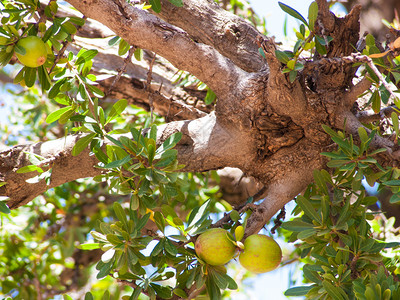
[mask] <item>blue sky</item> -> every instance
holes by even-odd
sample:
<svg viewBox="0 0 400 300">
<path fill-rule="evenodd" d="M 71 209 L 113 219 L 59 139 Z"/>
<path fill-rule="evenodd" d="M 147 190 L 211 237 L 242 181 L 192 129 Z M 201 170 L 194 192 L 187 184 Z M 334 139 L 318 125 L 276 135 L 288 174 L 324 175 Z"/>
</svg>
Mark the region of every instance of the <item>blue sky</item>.
<svg viewBox="0 0 400 300">
<path fill-rule="evenodd" d="M 277 41 L 283 41 L 284 37 L 283 30 L 283 26 L 286 14 L 281 10 L 278 4 L 279 1 L 275 0 L 249 0 L 252 7 L 259 16 L 266 18 L 267 29 L 270 33 L 276 37 Z M 308 13 L 308 8 L 312 0 L 282 0 L 283 3 L 290 6 L 295 9 L 299 12 L 307 19 Z M 289 36 L 294 36 L 292 28 L 297 26 L 297 21 L 288 15 L 287 32 Z"/>
</svg>

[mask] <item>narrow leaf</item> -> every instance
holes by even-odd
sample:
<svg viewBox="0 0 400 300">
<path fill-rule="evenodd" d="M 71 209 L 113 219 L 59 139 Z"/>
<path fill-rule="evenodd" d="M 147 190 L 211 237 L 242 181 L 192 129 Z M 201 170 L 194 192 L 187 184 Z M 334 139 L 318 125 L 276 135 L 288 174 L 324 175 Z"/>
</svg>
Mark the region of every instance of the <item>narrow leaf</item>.
<svg viewBox="0 0 400 300">
<path fill-rule="evenodd" d="M 51 123 L 58 120 L 64 113 L 72 108 L 72 106 L 68 106 L 63 108 L 62 108 L 53 112 L 47 116 L 46 121 L 46 123 Z"/>
<path fill-rule="evenodd" d="M 321 222 L 321 218 L 317 213 L 312 205 L 310 201 L 303 196 L 299 195 L 296 199 L 296 203 L 300 206 L 306 215 L 310 217 L 316 221 L 320 223 Z"/>
<path fill-rule="evenodd" d="M 289 6 L 285 4 L 281 3 L 283 2 L 278 2 L 279 5 L 283 11 L 284 11 L 293 17 L 299 20 L 305 24 L 308 28 L 308 24 L 304 17 L 297 11 Z"/>
<path fill-rule="evenodd" d="M 9 214 L 11 212 L 9 208 L 6 204 L 5 202 L 1 201 L 0 202 L 0 212 L 7 214 Z"/>
<path fill-rule="evenodd" d="M 169 2 L 178 7 L 182 7 L 183 5 L 183 0 L 168 0 Z"/>
<path fill-rule="evenodd" d="M 89 144 L 96 134 L 95 133 L 91 133 L 91 134 L 85 136 L 78 140 L 73 148 L 72 153 L 73 156 L 76 156 L 80 154 Z"/>
<path fill-rule="evenodd" d="M 310 30 L 313 31 L 314 29 L 314 25 L 317 18 L 318 12 L 318 5 L 316 1 L 314 1 L 310 4 L 308 12 L 309 26 Z"/>
<path fill-rule="evenodd" d="M 154 12 L 159 13 L 161 12 L 161 4 L 160 0 L 149 0 L 149 1 Z"/>
<path fill-rule="evenodd" d="M 293 296 L 304 296 L 314 287 L 312 286 L 301 286 L 299 287 L 293 287 L 285 291 L 284 295 L 288 297 Z"/>
</svg>

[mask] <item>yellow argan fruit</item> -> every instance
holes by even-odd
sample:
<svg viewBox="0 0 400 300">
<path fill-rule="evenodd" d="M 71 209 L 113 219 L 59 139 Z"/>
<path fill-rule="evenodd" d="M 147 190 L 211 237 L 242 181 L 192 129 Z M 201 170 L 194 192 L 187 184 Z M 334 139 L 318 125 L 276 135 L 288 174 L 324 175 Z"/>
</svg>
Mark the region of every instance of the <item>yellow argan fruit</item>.
<svg viewBox="0 0 400 300">
<path fill-rule="evenodd" d="M 24 48 L 26 53 L 23 55 L 16 52 L 16 55 L 19 61 L 24 65 L 28 67 L 35 68 L 44 64 L 47 58 L 47 50 L 45 44 L 39 37 L 33 36 L 28 36 L 28 37 L 20 39 L 17 44 L 18 47 Z"/>
<path fill-rule="evenodd" d="M 268 272 L 275 269 L 280 263 L 282 259 L 282 252 L 280 246 L 271 238 L 265 235 L 256 234 L 248 237 L 244 242 L 244 250 L 239 256 L 239 260 L 242 266 L 249 271 L 256 273 L 263 273 Z"/>
<path fill-rule="evenodd" d="M 196 241 L 195 246 L 195 250 L 198 257 L 208 264 L 214 266 L 223 265 L 230 261 L 233 257 L 236 251 L 236 247 L 234 243 L 229 239 L 227 235 L 227 231 L 221 228 L 214 228 L 206 231 L 199 236 Z"/>
</svg>

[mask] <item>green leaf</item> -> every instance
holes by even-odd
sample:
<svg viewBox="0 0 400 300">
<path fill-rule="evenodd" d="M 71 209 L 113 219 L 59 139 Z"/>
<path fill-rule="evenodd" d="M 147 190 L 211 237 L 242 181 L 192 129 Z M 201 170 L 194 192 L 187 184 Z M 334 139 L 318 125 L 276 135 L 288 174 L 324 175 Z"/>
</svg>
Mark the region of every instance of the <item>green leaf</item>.
<svg viewBox="0 0 400 300">
<path fill-rule="evenodd" d="M 393 112 L 392 111 L 391 116 L 392 122 L 394 130 L 395 130 L 396 136 L 398 139 L 399 135 L 399 117 L 397 113 Z"/>
<path fill-rule="evenodd" d="M 323 194 L 328 195 L 328 189 L 324 179 L 321 171 L 317 170 L 314 170 L 313 172 L 313 176 L 316 184 Z"/>
<path fill-rule="evenodd" d="M 110 112 L 107 118 L 106 124 L 108 123 L 116 117 L 118 116 L 124 111 L 128 104 L 128 101 L 125 99 L 121 99 L 115 103 L 112 107 Z"/>
<path fill-rule="evenodd" d="M 160 230 L 163 234 L 164 233 L 165 227 L 165 220 L 161 213 L 157 211 L 155 212 L 153 217 L 155 222 L 157 226 Z"/>
<path fill-rule="evenodd" d="M 47 116 L 46 121 L 46 122 L 50 124 L 51 123 L 58 120 L 64 113 L 73 108 L 71 107 L 73 106 L 68 106 L 63 108 L 62 108 L 53 112 Z"/>
<path fill-rule="evenodd" d="M 326 48 L 322 43 L 321 45 L 320 40 L 318 36 L 315 36 L 315 46 L 317 51 L 320 55 L 324 55 L 328 53 L 327 52 Z"/>
<path fill-rule="evenodd" d="M 26 54 L 26 49 L 23 47 L 19 45 L 18 46 L 18 42 L 15 46 L 14 50 L 17 54 L 24 55 Z"/>
<path fill-rule="evenodd" d="M 183 5 L 183 0 L 168 0 L 169 2 L 178 7 L 182 7 Z"/>
<path fill-rule="evenodd" d="M 64 294 L 63 297 L 64 300 L 72 300 L 74 299 L 70 296 L 66 294 Z"/>
<path fill-rule="evenodd" d="M 298 220 L 294 220 L 292 221 L 288 221 L 283 223 L 281 226 L 283 228 L 290 231 L 297 232 L 314 228 L 314 225 L 303 221 Z"/>
<path fill-rule="evenodd" d="M 157 154 L 159 154 L 172 148 L 176 146 L 177 143 L 181 140 L 182 134 L 180 131 L 169 136 L 163 143 L 156 151 Z"/>
<path fill-rule="evenodd" d="M 72 150 L 72 155 L 75 156 L 79 155 L 84 149 L 86 149 L 91 141 L 96 135 L 95 133 L 92 133 L 85 136 L 78 140 Z"/>
<path fill-rule="evenodd" d="M 154 165 L 159 168 L 163 168 L 169 165 L 176 160 L 177 156 L 177 150 L 174 149 L 170 149 L 163 153 L 160 160 Z"/>
<path fill-rule="evenodd" d="M 330 296 L 335 300 L 344 300 L 344 299 L 341 294 L 339 290 L 341 288 L 337 287 L 336 287 L 329 282 L 325 280 L 322 283 L 323 286 L 327 292 L 329 296 Z"/>
<path fill-rule="evenodd" d="M 232 210 L 230 214 L 231 221 L 232 219 L 235 223 L 236 222 L 240 219 L 240 215 L 238 211 L 234 210 Z"/>
<path fill-rule="evenodd" d="M 173 256 L 176 256 L 178 254 L 178 250 L 177 249 L 172 243 L 169 239 L 166 239 L 164 247 L 166 251 L 167 252 Z"/>
<path fill-rule="evenodd" d="M 112 38 L 108 41 L 108 45 L 111 46 L 115 45 L 119 40 L 121 38 L 118 36 L 116 36 Z"/>
<path fill-rule="evenodd" d="M 85 296 L 84 300 L 94 300 L 93 295 L 92 296 L 91 292 L 87 292 L 85 295 Z"/>
<path fill-rule="evenodd" d="M 120 245 L 122 242 L 122 240 L 118 238 L 118 236 L 114 234 L 107 234 L 106 236 L 107 240 L 110 244 L 115 245 L 113 246 Z"/>
<path fill-rule="evenodd" d="M 143 288 L 141 286 L 137 286 L 134 290 L 134 291 L 130 297 L 129 296 L 129 300 L 134 300 L 138 299 L 141 293 Z"/>
<path fill-rule="evenodd" d="M 154 12 L 159 13 L 161 12 L 161 4 L 160 0 L 149 0 L 150 3 Z"/>
<path fill-rule="evenodd" d="M 175 288 L 173 291 L 173 293 L 181 298 L 186 299 L 187 299 L 188 296 L 185 291 L 179 288 Z"/>
<path fill-rule="evenodd" d="M 275 50 L 275 55 L 278 60 L 283 63 L 286 64 L 289 62 L 290 58 L 288 54 L 286 52 L 278 50 Z"/>
<path fill-rule="evenodd" d="M 372 104 L 372 108 L 375 113 L 378 113 L 380 111 L 381 105 L 381 100 L 380 95 L 378 91 L 379 90 L 375 90 L 370 99 L 370 101 Z"/>
<path fill-rule="evenodd" d="M 160 240 L 158 243 L 153 249 L 150 255 L 153 257 L 156 256 L 161 253 L 164 247 L 165 240 L 163 239 L 164 240 Z"/>
<path fill-rule="evenodd" d="M 5 202 L 4 201 L 0 201 L 0 212 L 7 214 L 9 214 L 11 212 L 9 208 Z"/>
<path fill-rule="evenodd" d="M 364 127 L 359 127 L 358 129 L 358 133 L 360 138 L 362 142 L 366 143 L 368 141 L 369 137 Z"/>
<path fill-rule="evenodd" d="M 207 276 L 206 281 L 206 289 L 209 297 L 213 300 L 221 300 L 222 298 L 220 289 L 218 287 L 215 282 L 211 277 L 212 276 Z"/>
<path fill-rule="evenodd" d="M 94 49 L 92 50 L 88 50 L 81 53 L 81 52 L 77 55 L 78 57 L 77 61 L 74 63 L 77 65 L 84 63 L 91 60 L 93 58 L 98 54 L 98 50 L 94 50 Z"/>
<path fill-rule="evenodd" d="M 373 35 L 369 34 L 368 33 L 365 39 L 366 45 L 371 46 L 375 46 L 375 39 Z"/>
<path fill-rule="evenodd" d="M 302 209 L 307 216 L 313 219 L 319 223 L 321 222 L 321 218 L 320 216 L 315 210 L 310 201 L 303 196 L 301 195 L 300 195 L 296 198 L 296 202 Z"/>
<path fill-rule="evenodd" d="M 129 162 L 133 159 L 132 158 L 129 154 L 122 159 L 113 161 L 105 165 L 104 166 L 103 168 L 111 169 L 120 167 Z"/>
<path fill-rule="evenodd" d="M 264 49 L 260 47 L 259 49 L 258 47 L 258 50 L 262 57 L 266 58 L 265 54 L 263 50 Z"/>
<path fill-rule="evenodd" d="M 314 229 L 309 229 L 299 232 L 299 234 L 297 236 L 298 239 L 303 239 L 303 240 L 316 234 L 317 230 L 313 228 Z"/>
<path fill-rule="evenodd" d="M 100 244 L 98 243 L 83 243 L 85 244 L 81 244 L 77 247 L 80 249 L 84 250 L 88 250 L 99 249 L 100 248 Z"/>
<path fill-rule="evenodd" d="M 104 92 L 100 90 L 100 89 L 93 85 L 88 84 L 86 85 L 88 90 L 92 92 L 94 96 L 100 98 L 104 97 Z"/>
<path fill-rule="evenodd" d="M 18 169 L 16 173 L 27 173 L 31 172 L 36 171 L 40 173 L 44 172 L 43 171 L 43 169 L 35 165 L 27 165 L 29 166 L 25 166 Z"/>
<path fill-rule="evenodd" d="M 365 67 L 372 80 L 376 83 L 380 83 L 380 79 L 379 78 L 371 68 L 367 65 L 365 65 Z"/>
<path fill-rule="evenodd" d="M 25 67 L 25 71 L 24 76 L 25 83 L 27 87 L 32 87 L 34 85 L 36 78 L 36 76 L 37 68 L 35 68 Z"/>
<path fill-rule="evenodd" d="M 376 203 L 378 200 L 378 198 L 374 196 L 369 196 L 365 197 L 362 201 L 362 204 L 366 206 L 372 205 Z"/>
<path fill-rule="evenodd" d="M 110 300 L 110 292 L 107 290 L 106 290 L 103 295 L 101 299 L 102 300 Z"/>
<path fill-rule="evenodd" d="M 283 2 L 278 2 L 279 5 L 281 9 L 293 17 L 301 21 L 302 22 L 308 27 L 308 24 L 304 17 L 297 11 L 289 6 L 285 4 L 281 3 Z"/>
<path fill-rule="evenodd" d="M 199 207 L 194 208 L 190 214 L 188 220 L 188 229 L 194 226 L 195 224 L 200 223 L 205 219 L 206 219 L 208 215 L 207 210 L 209 205 L 211 201 L 209 200 L 208 200 Z"/>
<path fill-rule="evenodd" d="M 289 288 L 289 289 L 285 291 L 284 295 L 288 297 L 295 296 L 304 296 L 314 287 L 312 286 L 298 286 L 300 287 L 295 287 Z"/>
<path fill-rule="evenodd" d="M 140 48 L 136 48 L 136 50 L 134 52 L 134 56 L 137 61 L 141 61 L 143 58 L 143 50 Z"/>
<path fill-rule="evenodd" d="M 391 73 L 393 76 L 395 80 L 395 81 L 396 86 L 400 80 L 400 73 L 398 72 L 396 72 L 392 71 Z"/>
<path fill-rule="evenodd" d="M 310 30 L 313 31 L 314 29 L 314 25 L 317 18 L 318 12 L 318 5 L 315 0 L 310 4 L 308 12 L 309 26 Z"/>
<path fill-rule="evenodd" d="M 117 217 L 124 225 L 127 230 L 129 229 L 127 220 L 125 211 L 124 210 L 119 202 L 114 202 L 113 207 L 113 209 Z"/>
<path fill-rule="evenodd" d="M 204 99 L 205 104 L 208 105 L 213 103 L 216 98 L 216 94 L 210 89 L 208 87 L 207 92 L 207 93 Z"/>
<path fill-rule="evenodd" d="M 396 193 L 397 194 L 392 195 L 389 202 L 392 203 L 396 203 L 400 202 L 400 194 Z"/>
<path fill-rule="evenodd" d="M 162 286 L 158 284 L 150 283 L 151 287 L 155 290 L 156 294 L 161 298 L 159 299 L 170 299 L 172 296 L 172 292 L 170 288 L 165 286 Z"/>
<path fill-rule="evenodd" d="M 391 180 L 387 181 L 381 183 L 384 185 L 391 186 L 400 186 L 400 180 Z"/>
<path fill-rule="evenodd" d="M 51 84 L 50 85 L 51 80 L 47 71 L 44 67 L 43 65 L 41 66 L 39 66 L 38 69 L 39 81 L 43 91 L 47 90 L 50 88 Z"/>
<path fill-rule="evenodd" d="M 296 79 L 297 75 L 298 72 L 293 70 L 289 72 L 289 79 L 292 84 Z"/>
</svg>

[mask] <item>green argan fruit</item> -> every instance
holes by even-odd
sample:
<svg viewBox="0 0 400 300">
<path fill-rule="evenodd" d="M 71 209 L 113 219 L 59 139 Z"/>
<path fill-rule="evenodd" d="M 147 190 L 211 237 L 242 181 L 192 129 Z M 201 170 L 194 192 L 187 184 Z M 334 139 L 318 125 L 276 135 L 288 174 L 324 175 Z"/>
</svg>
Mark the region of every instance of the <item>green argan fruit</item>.
<svg viewBox="0 0 400 300">
<path fill-rule="evenodd" d="M 28 36 L 28 37 L 20 39 L 16 45 L 25 49 L 26 53 L 23 55 L 16 52 L 16 55 L 19 61 L 24 65 L 28 67 L 35 68 L 44 64 L 47 58 L 47 52 L 45 44 L 39 37 L 33 36 Z"/>
<path fill-rule="evenodd" d="M 230 261 L 233 257 L 235 253 L 236 249 L 235 245 L 227 236 L 227 231 L 221 228 L 214 228 L 208 230 L 200 235 L 197 239 L 195 245 L 195 250 L 198 257 L 210 265 L 216 266 L 223 265 Z"/>
<path fill-rule="evenodd" d="M 242 266 L 249 271 L 256 273 L 263 273 L 268 272 L 275 269 L 280 263 L 282 259 L 282 252 L 280 246 L 271 238 L 265 235 L 256 234 L 248 237 L 244 242 L 244 250 L 239 256 L 239 260 Z"/>
</svg>

